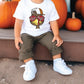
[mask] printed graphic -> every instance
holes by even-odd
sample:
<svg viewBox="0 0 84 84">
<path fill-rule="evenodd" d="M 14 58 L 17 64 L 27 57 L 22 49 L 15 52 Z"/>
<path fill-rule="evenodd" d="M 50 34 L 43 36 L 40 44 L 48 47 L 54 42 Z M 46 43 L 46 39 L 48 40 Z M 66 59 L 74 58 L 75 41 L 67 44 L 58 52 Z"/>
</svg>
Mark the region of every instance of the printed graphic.
<svg viewBox="0 0 84 84">
<path fill-rule="evenodd" d="M 32 8 L 31 15 L 29 18 L 31 23 L 31 24 L 36 26 L 36 30 L 37 29 L 41 28 L 39 26 L 43 24 L 45 16 L 44 18 L 44 15 L 42 9 L 38 8 L 34 8 L 33 10 Z"/>
</svg>

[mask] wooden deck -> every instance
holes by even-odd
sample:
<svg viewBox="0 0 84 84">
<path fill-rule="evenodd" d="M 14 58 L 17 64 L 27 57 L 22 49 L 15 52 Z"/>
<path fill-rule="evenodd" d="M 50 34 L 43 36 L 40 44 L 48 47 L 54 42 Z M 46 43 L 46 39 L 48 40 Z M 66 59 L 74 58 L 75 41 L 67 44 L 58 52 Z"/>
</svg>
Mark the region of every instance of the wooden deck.
<svg viewBox="0 0 84 84">
<path fill-rule="evenodd" d="M 12 29 L 0 29 L 0 39 L 9 39 L 14 40 L 14 30 Z"/>
<path fill-rule="evenodd" d="M 60 31 L 60 35 L 61 37 L 64 41 L 65 42 L 79 42 L 84 43 L 84 30 L 82 30 L 75 32 L 65 30 L 61 29 Z M 0 39 L 12 39 L 13 41 L 14 37 L 14 30 L 12 29 L 0 29 Z"/>
<path fill-rule="evenodd" d="M 67 61 L 71 61 L 84 62 L 84 30 L 79 31 L 77 32 L 73 32 L 65 30 L 60 29 L 62 30 L 60 30 L 60 35 L 64 41 L 63 45 L 64 51 L 62 54 L 62 57 Z M 0 51 L 0 57 L 5 57 L 14 58 L 18 58 L 18 52 L 15 47 L 14 44 L 14 30 L 12 29 L 0 29 L 0 48 L 1 46 Z M 37 44 L 37 47 L 35 49 L 35 59 L 38 60 L 52 60 L 51 57 L 47 56 L 49 55 L 48 51 L 45 52 L 46 49 L 41 45 L 39 44 Z M 40 48 L 39 46 L 43 47 L 43 49 L 38 49 Z M 39 51 L 40 52 L 42 52 L 42 54 L 40 55 Z M 38 52 L 39 54 L 37 54 Z"/>
</svg>

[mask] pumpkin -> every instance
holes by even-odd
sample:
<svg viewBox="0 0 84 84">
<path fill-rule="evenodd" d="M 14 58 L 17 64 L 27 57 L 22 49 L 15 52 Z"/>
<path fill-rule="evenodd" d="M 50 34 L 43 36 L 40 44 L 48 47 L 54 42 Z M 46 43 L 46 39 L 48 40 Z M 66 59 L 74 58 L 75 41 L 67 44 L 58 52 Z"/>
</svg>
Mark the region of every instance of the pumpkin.
<svg viewBox="0 0 84 84">
<path fill-rule="evenodd" d="M 19 0 L 10 0 L 13 1 L 21 1 Z"/>
<path fill-rule="evenodd" d="M 81 13 L 80 12 L 82 1 L 81 0 L 77 0 L 76 4 L 75 5 L 75 9 L 77 13 Z"/>
<path fill-rule="evenodd" d="M 84 0 L 82 2 L 81 13 L 81 14 L 83 17 L 84 19 Z"/>
<path fill-rule="evenodd" d="M 84 0 L 77 0 L 75 5 L 75 9 L 77 13 L 80 13 L 83 17 L 84 19 Z"/>
<path fill-rule="evenodd" d="M 68 18 L 66 21 L 65 26 L 67 30 L 73 31 L 77 31 L 81 29 L 82 22 L 81 21 L 81 20 L 75 17 L 75 12 L 72 13 L 72 18 Z"/>
<path fill-rule="evenodd" d="M 55 6 L 60 17 L 60 19 L 56 21 L 58 21 L 58 23 L 59 28 L 61 28 L 65 22 L 67 17 L 67 6 L 65 0 L 52 0 L 55 5 Z"/>
<path fill-rule="evenodd" d="M 1 2 L 0 3 L 0 28 L 7 28 L 14 27 L 15 18 L 14 20 L 13 15 L 13 14 L 15 10 L 18 3 L 19 2 L 13 1 L 9 2 L 11 1 L 3 1 Z"/>
</svg>

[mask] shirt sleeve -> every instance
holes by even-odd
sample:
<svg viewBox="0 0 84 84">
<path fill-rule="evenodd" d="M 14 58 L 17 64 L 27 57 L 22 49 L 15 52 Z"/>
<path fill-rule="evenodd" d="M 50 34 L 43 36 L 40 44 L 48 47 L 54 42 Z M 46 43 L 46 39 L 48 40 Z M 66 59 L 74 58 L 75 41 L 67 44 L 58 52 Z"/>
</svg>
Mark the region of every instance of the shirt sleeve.
<svg viewBox="0 0 84 84">
<path fill-rule="evenodd" d="M 14 17 L 18 19 L 24 20 L 24 5 L 23 0 L 19 1 L 19 2 L 17 6 L 14 14 L 13 13 L 13 17 Z"/>
<path fill-rule="evenodd" d="M 52 1 L 51 8 L 50 15 L 50 19 L 48 20 L 52 21 L 56 20 L 60 18 L 57 11 L 53 2 Z"/>
</svg>

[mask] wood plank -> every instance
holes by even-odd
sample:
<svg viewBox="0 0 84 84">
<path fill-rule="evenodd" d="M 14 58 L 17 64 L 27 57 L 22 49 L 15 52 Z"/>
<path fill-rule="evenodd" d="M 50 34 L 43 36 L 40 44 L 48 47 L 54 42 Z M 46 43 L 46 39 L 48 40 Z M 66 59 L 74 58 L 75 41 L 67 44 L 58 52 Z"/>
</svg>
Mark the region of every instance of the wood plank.
<svg viewBox="0 0 84 84">
<path fill-rule="evenodd" d="M 61 29 L 63 30 L 60 30 L 60 35 L 62 39 L 66 42 L 79 42 L 84 43 L 84 30 L 76 31 L 76 32 L 65 30 Z"/>
<path fill-rule="evenodd" d="M 65 60 L 66 61 L 71 61 L 80 62 L 84 62 L 84 51 L 83 53 L 84 45 L 84 31 L 82 30 L 77 32 L 73 32 L 65 30 L 60 30 L 60 34 L 64 41 L 63 46 L 64 53 L 63 51 L 62 56 Z M 0 58 L 2 57 L 13 58 L 17 58 L 18 60 L 18 52 L 15 47 L 14 40 L 14 30 L 12 29 L 0 29 L 0 48 L 1 46 L 0 51 Z M 43 46 L 39 44 L 38 44 L 34 46 L 34 51 L 33 49 L 34 53 L 35 56 L 34 57 L 35 60 L 52 60 L 52 59 L 48 50 L 48 49 Z"/>
<path fill-rule="evenodd" d="M 69 31 L 62 29 L 60 31 L 60 35 L 62 39 L 66 42 L 82 42 L 83 44 L 84 40 L 84 30 L 76 31 L 78 32 Z M 14 29 L 0 29 L 0 39 L 9 39 L 14 40 Z"/>
<path fill-rule="evenodd" d="M 14 38 L 14 29 L 0 29 L 0 39 L 9 39 L 13 40 Z"/>
</svg>

